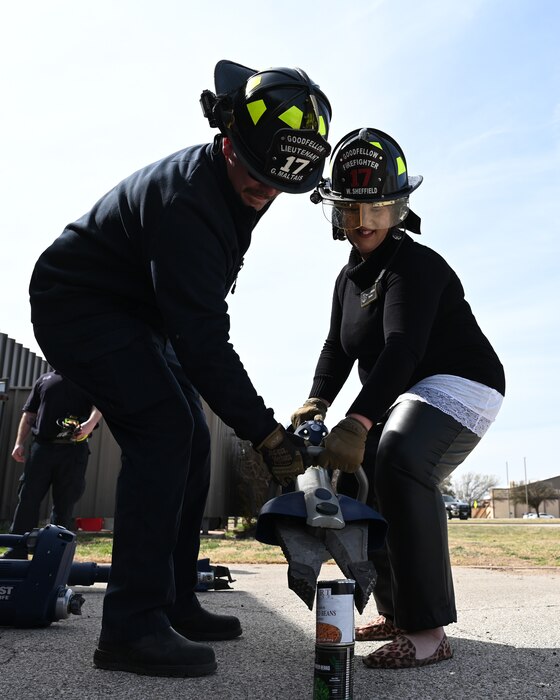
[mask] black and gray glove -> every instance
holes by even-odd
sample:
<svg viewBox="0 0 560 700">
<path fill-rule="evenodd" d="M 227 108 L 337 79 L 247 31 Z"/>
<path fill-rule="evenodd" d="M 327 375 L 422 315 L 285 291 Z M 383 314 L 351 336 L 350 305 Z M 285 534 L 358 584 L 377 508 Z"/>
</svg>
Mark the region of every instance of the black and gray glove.
<svg viewBox="0 0 560 700">
<path fill-rule="evenodd" d="M 326 468 L 335 469 L 350 473 L 356 472 L 362 464 L 364 457 L 365 447 L 368 431 L 364 425 L 356 419 L 351 417 L 346 417 L 335 426 L 322 442 L 324 449 L 317 459 L 319 465 Z"/>
<path fill-rule="evenodd" d="M 291 417 L 291 424 L 295 431 L 303 422 L 317 419 L 317 415 L 321 417 L 319 418 L 324 421 L 327 412 L 328 406 L 326 402 L 319 398 L 309 397 L 304 404 L 293 413 Z"/>
<path fill-rule="evenodd" d="M 305 473 L 307 459 L 305 441 L 300 437 L 287 432 L 279 423 L 274 431 L 267 436 L 264 441 L 254 448 L 262 455 L 264 461 L 276 482 L 285 487 L 300 474 Z"/>
</svg>

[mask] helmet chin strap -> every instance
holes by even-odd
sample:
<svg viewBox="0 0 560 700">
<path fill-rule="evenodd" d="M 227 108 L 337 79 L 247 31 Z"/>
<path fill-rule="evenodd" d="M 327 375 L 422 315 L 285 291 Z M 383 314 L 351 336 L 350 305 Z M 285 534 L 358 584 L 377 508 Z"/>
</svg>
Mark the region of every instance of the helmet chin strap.
<svg viewBox="0 0 560 700">
<path fill-rule="evenodd" d="M 332 230 L 333 240 L 339 240 L 343 241 L 348 239 L 344 231 L 344 229 L 339 228 L 333 225 Z"/>
</svg>

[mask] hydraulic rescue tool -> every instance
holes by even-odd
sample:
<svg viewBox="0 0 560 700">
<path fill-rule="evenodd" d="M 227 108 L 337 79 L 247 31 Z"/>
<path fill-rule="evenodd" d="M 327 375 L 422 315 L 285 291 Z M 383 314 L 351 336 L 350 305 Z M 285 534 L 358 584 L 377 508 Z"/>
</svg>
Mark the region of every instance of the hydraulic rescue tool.
<svg viewBox="0 0 560 700">
<path fill-rule="evenodd" d="M 54 525 L 48 525 L 43 528 L 37 528 L 24 535 L 0 535 L 0 547 L 20 547 L 24 544 L 32 556 L 31 560 L 0 559 L 0 626 L 29 627 L 45 627 L 72 614 L 80 614 L 84 599 L 82 595 L 73 591 L 68 585 L 89 586 L 97 582 L 107 582 L 110 566 L 93 563 L 72 563 L 76 547 L 76 535 L 70 531 Z"/>
<path fill-rule="evenodd" d="M 211 565 L 209 557 L 197 560 L 197 574 L 198 582 L 194 590 L 197 592 L 204 592 L 212 589 L 217 590 L 223 590 L 233 588 L 229 584 L 235 582 L 231 575 L 229 568 L 224 566 Z"/>
<path fill-rule="evenodd" d="M 0 535 L 0 547 L 19 548 L 25 547 L 32 558 L 27 560 L 0 558 L 0 626 L 26 627 L 45 627 L 72 614 L 79 615 L 85 600 L 81 593 L 75 593 L 69 586 L 90 586 L 98 582 L 108 582 L 111 566 L 97 564 L 93 562 L 73 562 L 76 546 L 76 534 L 61 527 L 48 525 L 43 528 L 37 528 L 24 535 Z M 197 560 L 198 581 L 195 591 L 202 591 L 231 589 L 230 583 L 234 582 L 228 567 L 211 565 L 209 558 Z"/>
<path fill-rule="evenodd" d="M 314 603 L 317 580 L 322 564 L 332 558 L 347 578 L 355 581 L 355 607 L 362 613 L 375 586 L 377 575 L 373 564 L 368 558 L 368 551 L 382 547 L 388 526 L 380 514 L 365 504 L 368 490 L 368 480 L 361 466 L 356 474 L 359 483 L 358 500 L 336 493 L 331 483 L 331 476 L 327 470 L 318 466 L 311 466 L 296 480 L 295 491 L 272 498 L 262 507 L 258 517 L 255 538 L 263 543 L 280 546 L 288 562 L 288 586 L 312 609 Z M 323 448 L 319 444 L 329 432 L 321 420 L 303 422 L 294 432 L 305 439 L 308 455 L 313 463 Z"/>
</svg>

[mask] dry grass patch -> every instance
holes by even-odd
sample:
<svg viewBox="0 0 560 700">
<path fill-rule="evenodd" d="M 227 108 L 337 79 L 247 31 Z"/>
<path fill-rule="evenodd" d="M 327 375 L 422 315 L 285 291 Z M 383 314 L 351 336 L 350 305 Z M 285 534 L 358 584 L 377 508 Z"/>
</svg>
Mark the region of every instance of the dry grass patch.
<svg viewBox="0 0 560 700">
<path fill-rule="evenodd" d="M 452 564 L 456 566 L 472 566 L 518 568 L 531 567 L 560 567 L 560 528 L 530 523 L 530 526 L 491 524 L 451 522 L 449 526 L 449 545 Z"/>
<path fill-rule="evenodd" d="M 560 529 L 557 525 L 559 521 L 545 521 L 539 524 L 529 520 L 512 522 L 503 521 L 449 521 L 449 543 L 452 566 L 474 566 L 494 568 L 560 567 Z M 202 536 L 200 558 L 209 558 L 214 565 L 286 563 L 280 547 L 265 545 L 249 537 L 237 539 L 229 532 L 223 536 Z M 79 531 L 75 560 L 111 563 L 112 532 L 92 533 Z M 5 550 L 0 547 L 0 554 Z"/>
</svg>

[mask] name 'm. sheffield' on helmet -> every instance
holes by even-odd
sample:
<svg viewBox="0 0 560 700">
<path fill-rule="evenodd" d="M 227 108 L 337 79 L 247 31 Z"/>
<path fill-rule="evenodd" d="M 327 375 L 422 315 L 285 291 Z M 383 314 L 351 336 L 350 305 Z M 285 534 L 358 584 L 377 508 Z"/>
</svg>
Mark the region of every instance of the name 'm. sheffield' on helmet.
<svg viewBox="0 0 560 700">
<path fill-rule="evenodd" d="M 216 93 L 204 90 L 200 100 L 204 115 L 212 127 L 216 127 L 231 140 L 236 155 L 254 178 L 267 185 L 287 193 L 303 193 L 312 190 L 320 181 L 325 161 L 331 150 L 327 140 L 332 111 L 328 99 L 318 86 L 299 68 L 276 67 L 258 71 L 223 59 L 216 64 L 214 78 Z"/>
</svg>

